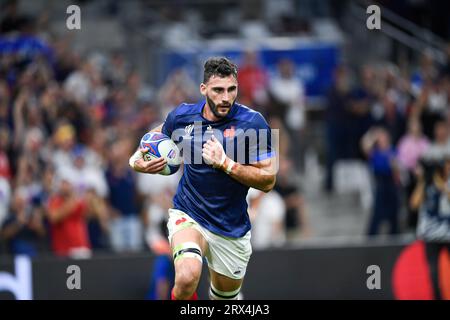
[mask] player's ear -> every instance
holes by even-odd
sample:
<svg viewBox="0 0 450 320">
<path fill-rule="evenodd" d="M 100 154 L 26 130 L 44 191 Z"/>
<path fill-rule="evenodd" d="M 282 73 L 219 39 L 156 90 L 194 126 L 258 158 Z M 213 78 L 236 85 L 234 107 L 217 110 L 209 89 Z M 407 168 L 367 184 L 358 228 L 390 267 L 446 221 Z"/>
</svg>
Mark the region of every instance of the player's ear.
<svg viewBox="0 0 450 320">
<path fill-rule="evenodd" d="M 206 88 L 206 84 L 202 83 L 200 85 L 200 93 L 204 96 L 206 96 L 206 90 L 207 92 Z"/>
</svg>

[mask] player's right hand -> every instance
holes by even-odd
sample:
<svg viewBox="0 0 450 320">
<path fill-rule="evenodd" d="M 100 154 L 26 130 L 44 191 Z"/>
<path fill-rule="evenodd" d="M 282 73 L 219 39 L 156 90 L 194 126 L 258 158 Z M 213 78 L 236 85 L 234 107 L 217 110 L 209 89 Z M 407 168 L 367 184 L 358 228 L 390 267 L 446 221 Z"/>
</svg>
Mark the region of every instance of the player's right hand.
<svg viewBox="0 0 450 320">
<path fill-rule="evenodd" d="M 143 157 L 144 156 L 140 156 L 136 161 L 135 159 L 133 169 L 136 171 L 143 173 L 156 174 L 162 171 L 165 167 L 167 163 L 165 159 L 161 157 L 162 158 L 153 159 L 149 161 L 145 161 Z M 149 150 L 144 148 L 145 149 L 139 149 L 139 151 L 142 155 L 144 154 Z"/>
</svg>

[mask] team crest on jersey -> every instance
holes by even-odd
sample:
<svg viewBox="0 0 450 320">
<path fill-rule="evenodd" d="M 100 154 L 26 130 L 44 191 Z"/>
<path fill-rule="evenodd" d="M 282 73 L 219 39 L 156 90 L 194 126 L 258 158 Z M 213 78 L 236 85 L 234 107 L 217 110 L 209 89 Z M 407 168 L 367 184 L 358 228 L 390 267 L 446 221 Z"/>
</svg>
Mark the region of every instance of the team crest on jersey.
<svg viewBox="0 0 450 320">
<path fill-rule="evenodd" d="M 235 136 L 235 126 L 231 126 L 231 128 L 228 128 L 224 130 L 223 134 L 224 138 L 231 138 Z"/>
</svg>

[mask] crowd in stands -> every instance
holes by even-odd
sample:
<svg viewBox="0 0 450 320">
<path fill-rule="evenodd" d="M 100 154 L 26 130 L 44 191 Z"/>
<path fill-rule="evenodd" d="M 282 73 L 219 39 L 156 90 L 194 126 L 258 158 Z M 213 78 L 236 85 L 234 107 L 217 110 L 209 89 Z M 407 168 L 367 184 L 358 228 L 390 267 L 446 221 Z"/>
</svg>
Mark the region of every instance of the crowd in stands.
<svg viewBox="0 0 450 320">
<path fill-rule="evenodd" d="M 450 49 L 447 62 L 443 66 L 435 62 L 429 52 L 424 52 L 416 69 L 404 70 L 395 65 L 387 64 L 367 65 L 362 67 L 356 81 L 352 81 L 351 71 L 343 65 L 336 69 L 334 85 L 329 92 L 327 102 L 327 176 L 325 186 L 326 190 L 333 191 L 336 166 L 339 162 L 354 159 L 365 161 L 370 169 L 373 177 L 374 196 L 370 221 L 368 221 L 366 233 L 371 236 L 381 233 L 384 222 L 389 226 L 387 233 L 394 234 L 415 230 L 417 222 L 417 211 L 409 207 L 409 199 L 416 184 L 417 175 L 421 167 L 421 161 L 428 157 L 441 158 L 450 152 Z"/>
<path fill-rule="evenodd" d="M 139 140 L 147 131 L 160 124 L 171 110 L 182 102 L 197 102 L 200 98 L 198 84 L 181 70 L 168 75 L 166 82 L 159 88 L 153 88 L 142 79 L 137 66 L 130 63 L 122 52 L 90 52 L 81 54 L 72 48 L 67 39 L 47 35 L 43 38 L 31 21 L 7 17 L 1 22 L 0 43 L 0 253 L 31 255 L 50 254 L 80 258 L 91 257 L 96 251 L 133 252 L 150 249 L 164 238 L 160 227 L 172 202 L 179 175 L 165 176 L 137 174 L 128 166 L 128 159 L 135 149 Z M 304 92 L 301 82 L 294 77 L 292 64 L 288 61 L 280 61 L 279 76 L 271 78 L 252 59 L 252 53 L 248 53 L 248 58 L 240 62 L 239 80 L 242 86 L 239 102 L 253 105 L 267 116 L 273 126 L 284 126 L 285 119 L 302 116 Z M 284 175 L 273 196 L 277 198 L 278 213 L 268 221 L 279 228 L 274 231 L 275 242 L 263 240 L 261 247 L 284 243 L 286 229 L 294 234 L 302 228 L 302 199 L 295 181 L 290 180 L 294 165 L 288 154 L 287 142 L 282 144 Z M 295 133 L 300 129 L 297 122 L 287 122 L 288 129 Z M 260 207 L 249 199 L 253 211 L 267 210 L 265 205 Z M 280 96 L 279 109 L 269 102 Z M 271 239 L 272 228 L 259 235 Z"/>
</svg>

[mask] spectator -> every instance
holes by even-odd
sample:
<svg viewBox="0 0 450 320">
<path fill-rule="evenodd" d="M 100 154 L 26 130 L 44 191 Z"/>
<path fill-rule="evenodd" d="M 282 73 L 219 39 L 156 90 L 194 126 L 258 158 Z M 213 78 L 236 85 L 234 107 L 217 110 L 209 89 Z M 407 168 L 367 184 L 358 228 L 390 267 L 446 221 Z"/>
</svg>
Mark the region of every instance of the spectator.
<svg viewBox="0 0 450 320">
<path fill-rule="evenodd" d="M 76 134 L 75 130 L 73 126 L 69 124 L 61 124 L 55 132 L 53 137 L 55 146 L 53 151 L 52 160 L 54 166 L 57 171 L 72 165 L 72 154 L 74 149 L 76 145 Z"/>
<path fill-rule="evenodd" d="M 156 175 L 137 174 L 137 189 L 142 196 L 147 200 L 145 205 L 146 211 L 144 215 L 145 237 L 146 242 L 149 246 L 154 242 L 163 238 L 165 233 L 161 233 L 160 224 L 166 219 L 168 210 L 173 206 L 172 200 L 180 177 L 180 172 L 170 176 Z"/>
<path fill-rule="evenodd" d="M 401 101 L 400 95 L 396 88 L 382 88 L 379 93 L 379 97 L 377 105 L 379 106 L 379 113 L 378 118 L 374 120 L 375 125 L 382 126 L 387 129 L 389 133 L 392 138 L 394 144 L 396 144 L 405 131 L 406 117 L 405 110 L 402 110 Z"/>
<path fill-rule="evenodd" d="M 272 94 L 275 98 L 277 100 L 287 104 L 288 108 L 284 116 L 284 120 L 289 130 L 296 131 L 302 129 L 305 123 L 305 89 L 302 81 L 296 75 L 295 63 L 288 59 L 283 59 L 278 62 L 277 69 L 278 71 L 276 75 L 270 79 L 270 83 L 269 88 Z"/>
<path fill-rule="evenodd" d="M 103 171 L 105 171 L 108 165 L 107 161 L 109 153 L 108 147 L 109 143 L 108 138 L 108 126 L 101 126 L 94 128 L 90 131 L 90 135 L 88 139 L 88 143 L 84 151 L 85 151 L 84 157 L 88 165 L 100 168 Z"/>
<path fill-rule="evenodd" d="M 9 254 L 16 255 L 22 254 L 32 256 L 36 256 L 39 252 L 44 250 L 43 245 L 45 240 L 46 230 L 43 221 L 43 211 L 36 208 L 32 208 L 27 201 L 27 196 L 24 192 L 17 191 L 13 196 L 10 215 L 5 220 L 1 229 L 1 238 L 8 242 Z"/>
<path fill-rule="evenodd" d="M 154 95 L 153 89 L 147 84 L 143 82 L 140 76 L 137 71 L 131 71 L 128 76 L 126 84 L 130 95 L 132 96 L 134 101 L 142 102 L 147 101 L 151 101 Z"/>
<path fill-rule="evenodd" d="M 247 197 L 249 205 L 249 214 L 252 224 L 252 243 L 255 249 L 262 249 L 270 247 L 275 247 L 282 246 L 286 240 L 286 234 L 284 222 L 285 218 L 285 206 L 282 198 L 275 190 L 267 194 L 261 191 L 251 188 Z"/>
<path fill-rule="evenodd" d="M 449 126 L 447 121 L 443 119 L 439 119 L 434 126 L 434 138 L 430 146 L 427 150 L 425 154 L 428 158 L 440 158 L 443 154 L 447 154 L 450 150 L 450 135 Z"/>
<path fill-rule="evenodd" d="M 41 183 L 37 192 L 33 195 L 32 202 L 33 206 L 39 208 L 45 212 L 48 201 L 53 192 L 55 177 L 54 168 L 50 165 L 48 165 L 43 168 L 41 179 Z"/>
<path fill-rule="evenodd" d="M 359 148 L 361 139 L 363 136 L 373 124 L 372 111 L 373 104 L 376 100 L 376 94 L 374 86 L 376 75 L 374 69 L 370 66 L 365 65 L 361 69 L 360 82 L 361 84 L 351 92 L 351 100 L 348 106 L 349 118 L 348 124 L 349 136 L 348 142 L 350 147 L 350 158 L 363 158 L 363 154 Z"/>
<path fill-rule="evenodd" d="M 350 102 L 350 85 L 349 72 L 345 66 L 338 66 L 334 73 L 334 83 L 327 95 L 326 123 L 327 127 L 327 153 L 325 190 L 329 192 L 333 190 L 333 169 L 337 160 L 349 157 L 350 153 L 348 149 L 350 144 L 347 125 L 348 119 L 347 109 L 349 108 Z"/>
<path fill-rule="evenodd" d="M 109 240 L 108 238 L 110 230 L 109 227 L 109 217 L 107 204 L 104 198 L 98 195 L 95 189 L 96 188 L 88 187 L 85 194 L 86 200 L 88 204 L 88 209 L 86 215 L 87 224 L 89 237 L 89 241 L 91 244 L 93 250 L 97 250 L 99 249 L 104 250 L 109 249 Z"/>
<path fill-rule="evenodd" d="M 414 117 L 409 120 L 407 134 L 400 139 L 398 146 L 398 161 L 401 168 L 406 171 L 406 177 L 404 182 L 407 200 L 409 199 L 414 189 L 417 182 L 414 173 L 419 160 L 429 147 L 429 140 L 423 135 L 420 122 Z M 412 228 L 415 228 L 417 224 L 417 212 L 411 209 L 408 202 L 406 206 L 408 208 L 407 225 Z"/>
<path fill-rule="evenodd" d="M 65 81 L 64 84 L 64 88 L 66 95 L 75 101 L 79 103 L 87 103 L 93 94 L 93 82 L 97 71 L 91 62 L 85 61 L 82 65 L 81 69 L 78 69 L 71 73 Z"/>
<path fill-rule="evenodd" d="M 305 206 L 305 202 L 298 185 L 294 179 L 293 181 L 293 170 L 294 170 L 292 162 L 287 159 L 280 158 L 280 165 L 277 177 L 277 181 L 274 189 L 283 199 L 285 208 L 284 221 L 284 226 L 288 239 L 311 236 L 311 232 Z"/>
<path fill-rule="evenodd" d="M 106 70 L 106 77 L 109 83 L 114 86 L 121 86 L 125 84 L 127 75 L 129 72 L 129 67 L 127 63 L 123 54 L 118 51 L 114 51 L 111 55 L 110 59 L 111 67 Z"/>
<path fill-rule="evenodd" d="M 48 135 L 53 135 L 54 125 L 59 122 L 58 114 L 61 108 L 64 108 L 60 105 L 64 102 L 64 97 L 58 83 L 52 81 L 48 84 L 41 95 L 39 99 L 40 108 L 42 117 L 43 127 L 43 131 Z"/>
<path fill-rule="evenodd" d="M 170 300 L 171 290 L 174 284 L 175 274 L 172 258 L 172 251 L 169 243 L 167 239 L 167 230 L 166 226 L 167 220 L 165 219 L 158 225 L 159 232 L 165 236 L 162 238 L 153 240 L 150 244 L 151 251 L 155 254 L 155 259 L 153 265 L 153 269 L 149 289 L 146 295 L 146 300 Z"/>
<path fill-rule="evenodd" d="M 424 51 L 424 52 L 420 60 L 420 64 L 418 70 L 414 71 L 411 77 L 412 91 L 415 96 L 419 96 L 423 88 L 427 81 L 433 81 L 438 75 L 438 71 L 433 59 L 433 53 L 428 49 Z"/>
<path fill-rule="evenodd" d="M 164 107 L 161 111 L 161 117 L 165 118 L 170 111 L 181 103 L 185 101 L 194 101 L 198 95 L 196 85 L 188 74 L 185 69 L 176 69 L 170 74 L 168 76 L 164 84 L 159 90 L 158 94 L 160 105 Z"/>
<path fill-rule="evenodd" d="M 435 300 L 445 299 L 443 285 L 449 279 L 445 279 L 441 270 L 445 268 L 443 263 L 439 263 L 445 258 L 444 252 L 450 254 L 450 153 L 442 154 L 440 158 L 430 158 L 425 160 L 424 166 L 422 166 L 416 171 L 418 183 L 410 199 L 410 204 L 413 209 L 419 211 L 419 219 L 417 229 L 417 237 L 424 242 L 429 273 L 431 278 L 432 288 Z"/>
<path fill-rule="evenodd" d="M 111 205 L 112 217 L 110 224 L 110 239 L 112 247 L 117 252 L 142 250 L 143 245 L 143 229 L 139 214 L 140 210 L 138 195 L 136 191 L 135 180 L 135 176 L 128 164 L 128 156 L 131 152 L 131 145 L 129 140 L 121 139 L 114 144 L 111 150 L 110 164 L 106 174 L 110 191 L 109 196 L 109 201 Z"/>
<path fill-rule="evenodd" d="M 86 201 L 75 193 L 70 176 L 66 176 L 61 174 L 57 178 L 55 188 L 58 190 L 57 193 L 51 196 L 48 202 L 48 209 L 47 216 L 50 223 L 51 241 L 54 254 L 61 256 L 65 256 L 73 258 L 89 258 L 91 255 L 91 246 L 89 239 L 86 221 L 86 214 L 88 209 Z"/>
<path fill-rule="evenodd" d="M 368 230 L 368 235 L 372 236 L 379 233 L 381 224 L 385 221 L 389 223 L 389 234 L 395 234 L 399 232 L 398 221 L 398 213 L 399 209 L 398 196 L 398 165 L 396 162 L 396 150 L 391 144 L 390 136 L 386 130 L 382 128 L 372 128 L 362 137 L 362 149 L 367 157 L 375 179 L 375 201 L 371 218 L 370 219 Z"/>
<path fill-rule="evenodd" d="M 241 103 L 245 105 L 264 104 L 266 99 L 265 94 L 268 84 L 268 76 L 265 70 L 260 65 L 257 53 L 253 51 L 246 51 L 243 56 L 242 62 L 239 68 L 238 78 L 239 84 L 239 94 Z"/>
<path fill-rule="evenodd" d="M 419 97 L 413 107 L 414 114 L 417 114 L 420 118 L 425 133 L 429 139 L 433 139 L 433 132 L 436 122 L 446 117 L 448 112 L 448 100 L 447 96 L 448 92 L 448 82 L 443 78 L 437 78 L 437 79 L 425 81 Z"/>
<path fill-rule="evenodd" d="M 20 191 L 24 193 L 28 202 L 33 201 L 33 206 L 40 207 L 36 200 L 41 192 L 42 188 L 42 174 L 44 171 L 46 158 L 42 154 L 43 137 L 40 130 L 36 128 L 34 128 L 27 131 L 24 145 L 20 150 L 23 152 L 18 156 L 17 163 L 16 177 L 14 186 L 16 191 Z"/>
<path fill-rule="evenodd" d="M 286 113 L 281 116 L 291 137 L 291 139 L 297 141 L 297 148 L 295 148 L 293 154 L 291 155 L 298 166 L 301 167 L 303 163 L 304 146 L 303 139 L 300 139 L 306 122 L 305 115 L 305 89 L 302 81 L 296 75 L 295 63 L 288 59 L 283 59 L 277 64 L 278 74 L 270 79 L 269 89 L 272 96 L 278 101 L 283 103 L 287 106 Z"/>
<path fill-rule="evenodd" d="M 105 174 L 99 163 L 95 162 L 88 163 L 90 154 L 93 158 L 90 160 L 92 161 L 96 159 L 95 154 L 85 146 L 81 145 L 77 145 L 73 150 L 71 157 L 71 162 L 61 169 L 59 170 L 67 170 L 70 175 L 72 176 L 75 189 L 78 194 L 84 194 L 88 189 L 92 189 L 100 198 L 106 198 L 109 192 Z"/>
</svg>

